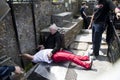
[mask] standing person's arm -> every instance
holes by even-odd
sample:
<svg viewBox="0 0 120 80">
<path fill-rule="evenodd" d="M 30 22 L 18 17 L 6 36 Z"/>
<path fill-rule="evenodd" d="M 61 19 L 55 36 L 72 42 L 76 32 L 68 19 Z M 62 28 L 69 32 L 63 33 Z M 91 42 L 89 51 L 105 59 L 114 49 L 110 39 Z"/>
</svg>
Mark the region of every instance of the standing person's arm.
<svg viewBox="0 0 120 80">
<path fill-rule="evenodd" d="M 113 0 L 109 0 L 108 3 L 109 4 L 109 8 L 115 12 L 117 19 L 119 19 L 120 17 L 120 9 L 115 6 L 112 1 Z"/>
<path fill-rule="evenodd" d="M 84 16 L 87 17 L 86 13 L 83 11 Z"/>
<path fill-rule="evenodd" d="M 94 13 L 91 18 L 90 25 L 89 23 L 88 29 L 90 29 L 92 25 L 94 16 Z"/>
<path fill-rule="evenodd" d="M 120 19 L 120 9 L 119 8 L 115 8 L 115 11 L 117 19 Z"/>
<path fill-rule="evenodd" d="M 19 66 L 1 66 L 0 69 L 0 77 L 3 77 L 8 76 L 13 72 L 17 73 L 18 74 L 23 73 L 23 72 Z"/>
</svg>

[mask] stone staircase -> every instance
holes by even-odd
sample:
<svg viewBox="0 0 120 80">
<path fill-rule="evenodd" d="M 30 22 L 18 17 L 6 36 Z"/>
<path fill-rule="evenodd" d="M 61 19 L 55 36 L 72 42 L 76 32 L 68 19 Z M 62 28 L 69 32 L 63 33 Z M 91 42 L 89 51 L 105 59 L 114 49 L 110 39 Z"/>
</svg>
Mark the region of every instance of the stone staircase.
<svg viewBox="0 0 120 80">
<path fill-rule="evenodd" d="M 112 67 L 112 65 L 109 61 L 107 57 L 107 45 L 105 41 L 106 36 L 104 32 L 100 51 L 100 56 L 96 59 L 98 60 L 93 61 L 93 63 L 92 70 L 86 70 L 83 68 L 73 63 L 71 63 L 69 67 L 71 68 L 68 68 L 74 71 L 73 73 L 76 73 L 77 77 L 76 75 L 75 79 L 67 79 L 70 80 L 93 80 L 98 77 L 105 72 L 109 71 Z M 84 30 L 84 29 L 79 33 L 81 34 L 78 34 L 74 41 L 71 45 L 71 48 L 74 53 L 78 55 L 87 55 L 89 51 L 90 53 L 92 50 L 92 40 L 91 42 L 92 38 L 91 39 L 92 35 L 92 31 L 90 30 Z"/>
</svg>

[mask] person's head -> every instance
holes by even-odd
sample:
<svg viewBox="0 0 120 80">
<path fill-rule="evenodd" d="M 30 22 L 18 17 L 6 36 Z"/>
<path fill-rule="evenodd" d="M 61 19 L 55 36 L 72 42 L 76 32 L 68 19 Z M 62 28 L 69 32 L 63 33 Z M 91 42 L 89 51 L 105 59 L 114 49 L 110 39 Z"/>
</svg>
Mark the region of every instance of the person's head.
<svg viewBox="0 0 120 80">
<path fill-rule="evenodd" d="M 58 26 L 57 28 L 56 24 L 51 24 L 53 25 L 50 25 L 49 29 L 51 34 L 55 34 L 58 30 Z"/>
<path fill-rule="evenodd" d="M 86 4 L 86 2 L 82 2 L 82 6 L 85 6 Z"/>
</svg>

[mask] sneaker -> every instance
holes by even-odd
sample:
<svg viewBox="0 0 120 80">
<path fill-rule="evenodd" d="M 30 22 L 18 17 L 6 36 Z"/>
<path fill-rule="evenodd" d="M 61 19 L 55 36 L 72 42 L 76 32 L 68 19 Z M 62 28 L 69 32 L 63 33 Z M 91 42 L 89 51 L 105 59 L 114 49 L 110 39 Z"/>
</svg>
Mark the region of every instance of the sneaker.
<svg viewBox="0 0 120 80">
<path fill-rule="evenodd" d="M 89 62 L 89 67 L 85 69 L 90 70 L 91 70 L 93 62 L 93 60 L 91 58 Z"/>
<path fill-rule="evenodd" d="M 89 50 L 88 53 L 89 56 L 93 56 L 94 54 L 93 55 L 93 50 Z"/>
<path fill-rule="evenodd" d="M 92 60 L 96 60 L 96 56 L 90 56 L 91 61 Z"/>
</svg>

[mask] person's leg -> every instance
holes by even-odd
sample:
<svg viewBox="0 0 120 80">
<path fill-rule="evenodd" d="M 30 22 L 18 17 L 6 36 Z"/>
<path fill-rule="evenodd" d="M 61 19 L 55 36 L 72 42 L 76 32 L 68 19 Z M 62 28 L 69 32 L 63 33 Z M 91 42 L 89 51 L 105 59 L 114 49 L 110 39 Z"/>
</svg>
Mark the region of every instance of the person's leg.
<svg viewBox="0 0 120 80">
<path fill-rule="evenodd" d="M 104 24 L 94 24 L 93 27 L 94 31 L 92 35 L 93 35 L 93 40 L 92 38 L 93 44 L 93 53 L 96 57 L 97 56 L 99 55 L 99 51 L 101 43 L 102 37 L 102 33 L 104 32 L 105 28 L 104 29 Z"/>
<path fill-rule="evenodd" d="M 89 56 L 84 56 L 76 55 L 77 58 L 82 61 L 89 61 Z"/>
<path fill-rule="evenodd" d="M 84 17 L 83 22 L 84 20 L 83 24 L 84 22 L 84 28 L 87 29 L 89 25 L 88 26 L 88 22 L 87 17 Z"/>
<path fill-rule="evenodd" d="M 91 67 L 91 62 L 87 63 L 88 62 L 84 62 L 79 59 L 77 55 L 72 54 L 65 52 L 58 52 L 52 56 L 53 61 L 57 62 L 70 61 L 75 63 L 81 66 L 87 68 L 85 69 L 90 69 Z"/>
</svg>

